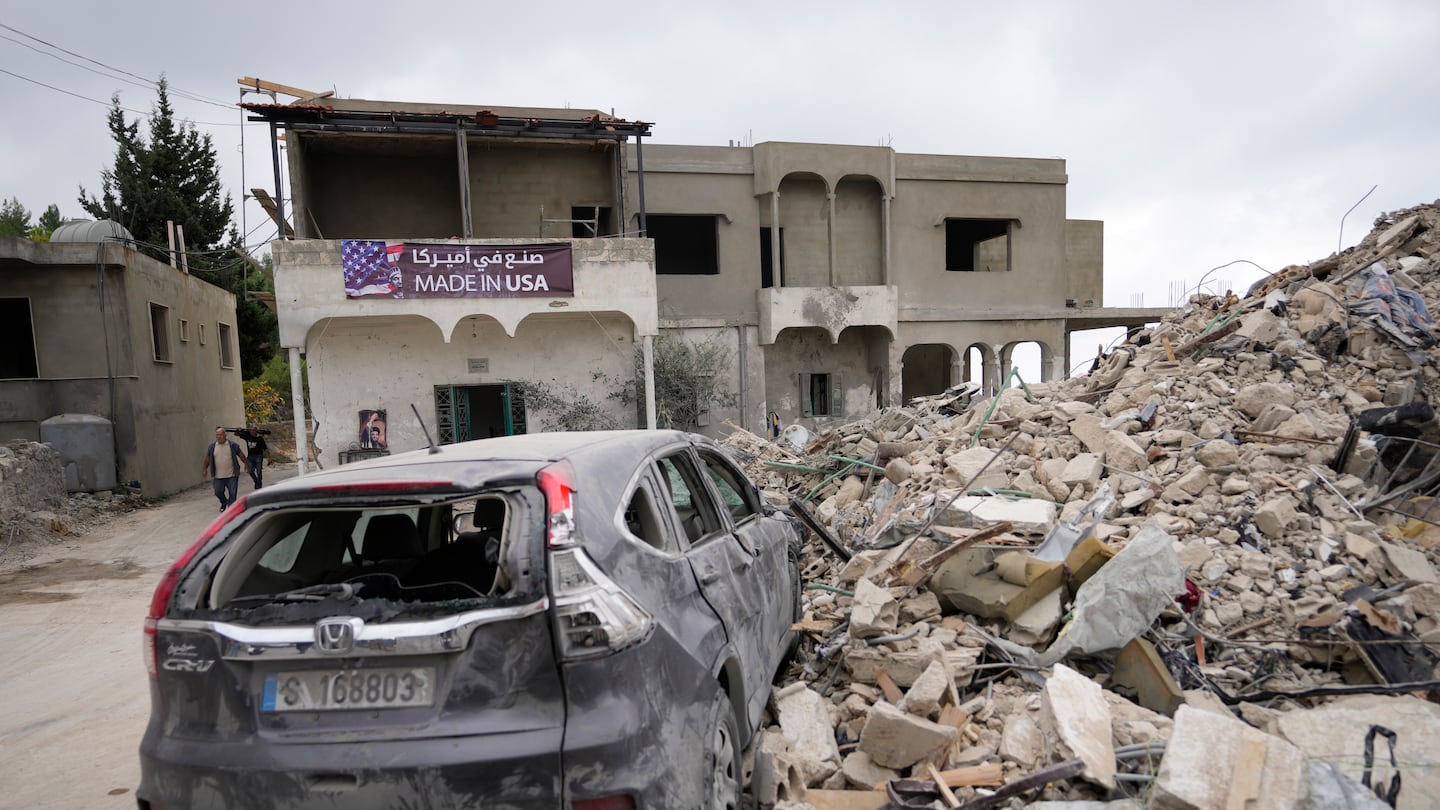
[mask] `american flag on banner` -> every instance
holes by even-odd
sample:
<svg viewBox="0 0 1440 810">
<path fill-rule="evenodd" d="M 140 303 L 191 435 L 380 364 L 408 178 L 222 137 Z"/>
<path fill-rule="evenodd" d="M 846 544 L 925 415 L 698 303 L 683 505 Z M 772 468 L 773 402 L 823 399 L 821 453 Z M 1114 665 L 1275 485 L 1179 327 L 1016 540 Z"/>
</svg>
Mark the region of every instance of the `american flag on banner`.
<svg viewBox="0 0 1440 810">
<path fill-rule="evenodd" d="M 342 240 L 342 263 L 346 298 L 375 297 L 403 298 L 403 279 L 397 261 L 404 248 L 403 243 L 389 243 L 377 240 Z"/>
</svg>

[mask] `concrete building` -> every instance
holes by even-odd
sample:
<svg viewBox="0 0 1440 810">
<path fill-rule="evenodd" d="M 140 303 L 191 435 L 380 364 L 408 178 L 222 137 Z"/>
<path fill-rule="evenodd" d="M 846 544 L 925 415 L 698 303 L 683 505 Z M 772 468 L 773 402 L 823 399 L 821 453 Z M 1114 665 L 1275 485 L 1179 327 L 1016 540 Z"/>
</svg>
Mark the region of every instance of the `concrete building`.
<svg viewBox="0 0 1440 810">
<path fill-rule="evenodd" d="M 622 426 L 638 423 L 634 410 L 608 396 L 637 366 L 649 370 L 656 336 L 721 346 L 729 360 L 719 383 L 733 396 L 712 404 L 701 426 L 728 420 L 760 432 L 772 411 L 783 424 L 823 425 L 980 377 L 989 391 L 1004 386 L 1017 344 L 1039 343 L 1044 381 L 1066 375 L 1072 331 L 1157 320 L 1162 311 L 1103 308 L 1103 224 L 1067 219 L 1063 160 L 900 154 L 889 148 L 789 143 L 709 147 L 644 144 L 650 126 L 587 110 L 449 107 L 327 98 L 329 105 L 244 105 L 284 137 L 295 237 L 273 244 L 282 345 L 309 359 L 311 395 L 322 461 L 364 446 L 363 421 L 383 410 L 395 449 L 424 445 L 412 406 L 449 441 L 545 425 L 545 417 L 513 396 L 527 384 L 590 397 Z M 574 289 L 542 296 L 485 288 L 492 260 L 547 245 L 568 247 Z M 455 263 L 466 273 L 451 277 L 469 292 L 416 289 Z M 367 244 L 375 257 L 364 271 L 346 264 L 347 250 Z M 275 185 L 284 186 L 277 152 Z"/>
<path fill-rule="evenodd" d="M 153 498 L 200 484 L 200 461 L 217 425 L 243 424 L 244 412 L 233 294 L 136 251 L 117 238 L 129 238 L 115 223 L 72 223 L 58 229 L 47 244 L 16 237 L 0 237 L 0 330 L 7 350 L 0 353 L 0 440 L 48 440 L 47 426 L 72 421 L 58 417 L 84 415 L 109 421 L 112 447 L 95 446 L 69 451 L 71 462 L 82 466 L 102 456 L 114 469 L 100 479 L 107 484 L 139 481 L 142 493 Z"/>
</svg>

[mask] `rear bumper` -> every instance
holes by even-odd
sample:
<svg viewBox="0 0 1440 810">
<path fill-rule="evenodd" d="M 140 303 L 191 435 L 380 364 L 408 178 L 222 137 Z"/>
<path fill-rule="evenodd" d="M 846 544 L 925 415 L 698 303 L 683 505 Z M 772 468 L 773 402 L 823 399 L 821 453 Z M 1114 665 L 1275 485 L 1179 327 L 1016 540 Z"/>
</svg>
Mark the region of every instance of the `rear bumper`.
<svg viewBox="0 0 1440 810">
<path fill-rule="evenodd" d="M 142 807 L 240 810 L 263 807 L 289 810 L 395 808 L 504 808 L 508 810 L 552 810 L 560 806 L 560 729 L 550 729 L 462 738 L 275 745 L 258 742 L 211 743 L 165 740 L 148 733 L 140 748 L 141 782 L 136 793 Z"/>
</svg>

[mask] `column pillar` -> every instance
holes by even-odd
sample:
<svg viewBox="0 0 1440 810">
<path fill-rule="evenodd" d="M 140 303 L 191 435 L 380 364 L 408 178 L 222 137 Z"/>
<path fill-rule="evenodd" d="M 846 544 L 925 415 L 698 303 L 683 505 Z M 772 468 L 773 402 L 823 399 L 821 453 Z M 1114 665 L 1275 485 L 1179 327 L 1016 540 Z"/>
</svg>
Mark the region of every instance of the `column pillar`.
<svg viewBox="0 0 1440 810">
<path fill-rule="evenodd" d="M 657 416 L 655 398 L 654 359 L 654 335 L 645 335 L 642 339 L 642 347 L 643 369 L 645 381 L 645 404 L 646 428 L 653 430 L 657 427 Z"/>
<path fill-rule="evenodd" d="M 289 347 L 288 353 L 293 409 L 293 423 L 295 434 L 296 455 L 299 475 L 305 475 L 308 470 L 308 435 L 300 351 L 298 347 Z"/>
<path fill-rule="evenodd" d="M 836 194 L 832 191 L 827 191 L 828 209 L 827 223 L 829 272 L 829 286 L 833 287 L 837 286 L 836 269 L 836 239 L 835 218 Z"/>
<path fill-rule="evenodd" d="M 776 288 L 785 287 L 781 265 L 780 219 L 779 202 L 780 193 L 778 188 L 771 193 L 771 218 L 770 247 L 772 261 L 773 283 Z"/>
</svg>

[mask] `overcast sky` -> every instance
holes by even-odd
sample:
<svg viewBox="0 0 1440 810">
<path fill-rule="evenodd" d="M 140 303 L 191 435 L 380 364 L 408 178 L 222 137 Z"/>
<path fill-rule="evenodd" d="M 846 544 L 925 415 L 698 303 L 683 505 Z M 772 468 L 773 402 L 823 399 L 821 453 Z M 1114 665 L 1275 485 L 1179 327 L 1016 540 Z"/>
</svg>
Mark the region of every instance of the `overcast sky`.
<svg viewBox="0 0 1440 810">
<path fill-rule="evenodd" d="M 1440 4 L 1432 0 L 1261 2 L 765 2 L 475 3 L 314 2 L 213 7 L 191 2 L 8 4 L 0 23 L 78 54 L 59 53 L 12 30 L 0 29 L 0 198 L 17 197 L 37 215 L 52 201 L 68 216 L 79 216 L 78 185 L 96 192 L 115 151 L 105 127 L 106 107 L 58 91 L 105 101 L 117 91 L 124 106 L 149 113 L 155 91 L 114 78 L 167 76 L 174 90 L 213 99 L 219 106 L 171 95 L 178 112 L 213 136 L 235 202 L 247 186 L 273 187 L 265 126 L 245 125 L 246 178 L 242 186 L 237 78 L 248 76 L 347 97 L 486 105 L 593 107 L 655 123 L 653 143 L 717 145 L 771 140 L 893 146 L 899 152 L 1063 158 L 1068 168 L 1068 216 L 1105 222 L 1105 304 L 1166 306 L 1171 281 L 1194 285 L 1212 268 L 1242 258 L 1271 271 L 1330 255 L 1341 243 L 1341 217 L 1374 186 L 1379 186 L 1345 221 L 1343 246 L 1358 242 L 1381 213 L 1437 200 L 1440 192 Z M 1210 275 L 1242 289 L 1261 275 L 1252 265 L 1239 263 Z M 246 206 L 251 244 L 274 235 L 257 204 Z"/>
</svg>

